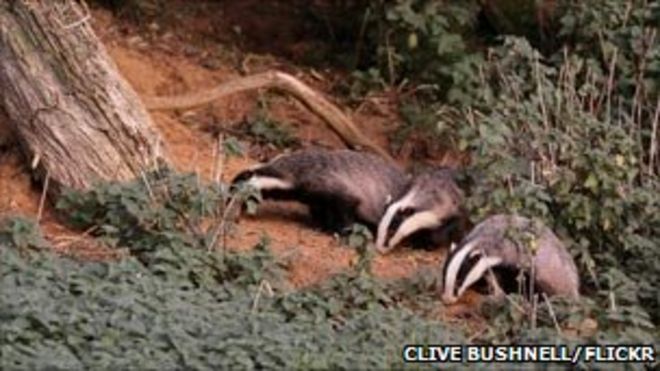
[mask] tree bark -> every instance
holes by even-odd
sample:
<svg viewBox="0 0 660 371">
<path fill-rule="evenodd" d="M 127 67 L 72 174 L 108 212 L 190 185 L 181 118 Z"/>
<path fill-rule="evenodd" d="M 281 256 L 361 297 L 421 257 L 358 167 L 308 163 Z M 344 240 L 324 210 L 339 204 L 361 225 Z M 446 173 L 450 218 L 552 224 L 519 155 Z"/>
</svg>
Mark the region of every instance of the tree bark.
<svg viewBox="0 0 660 371">
<path fill-rule="evenodd" d="M 122 77 L 89 24 L 90 18 L 85 4 L 74 0 L 12 0 L 0 2 L 0 108 L 3 108 L 22 148 L 40 175 L 48 176 L 56 191 L 61 185 L 84 190 L 100 180 L 127 180 L 152 167 L 161 156 L 161 140 L 139 98 L 132 88 Z"/>
</svg>

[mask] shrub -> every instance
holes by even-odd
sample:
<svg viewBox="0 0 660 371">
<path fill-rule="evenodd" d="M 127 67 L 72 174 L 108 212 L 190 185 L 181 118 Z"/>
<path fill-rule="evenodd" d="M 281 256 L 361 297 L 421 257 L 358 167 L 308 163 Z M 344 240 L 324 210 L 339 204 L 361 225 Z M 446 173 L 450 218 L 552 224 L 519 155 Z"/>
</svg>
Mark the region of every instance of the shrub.
<svg viewBox="0 0 660 371">
<path fill-rule="evenodd" d="M 283 278 L 282 266 L 269 252 L 266 239 L 250 252 L 218 252 L 158 243 L 148 255 L 151 259 L 128 258 L 110 262 L 81 262 L 54 256 L 46 251 L 23 254 L 12 241 L 0 242 L 0 288 L 3 294 L 0 306 L 0 364 L 3 369 L 135 369 L 185 368 L 190 369 L 244 368 L 340 368 L 345 369 L 403 367 L 400 355 L 403 344 L 410 343 L 458 343 L 463 337 L 440 322 L 422 318 L 392 300 L 386 285 L 359 269 L 340 275 L 321 286 L 294 292 L 288 290 Z"/>
<path fill-rule="evenodd" d="M 22 250 L 31 249 L 40 249 L 48 246 L 36 222 L 28 218 L 20 216 L 14 216 L 12 217 L 0 218 L 0 245 L 12 245 Z"/>
<path fill-rule="evenodd" d="M 482 59 L 480 53 L 475 52 L 476 38 L 473 37 L 479 8 L 476 1 L 460 1 L 402 0 L 394 2 L 374 0 L 368 2 L 364 10 L 358 7 L 352 10 L 362 12 L 359 14 L 349 14 L 345 17 L 361 19 L 360 26 L 355 32 L 356 37 L 353 41 L 356 46 L 355 58 L 357 70 L 353 72 L 352 86 L 348 90 L 353 98 L 375 88 L 382 88 L 388 85 L 404 85 L 411 80 L 425 85 L 415 88 L 435 97 L 441 97 L 454 101 L 463 101 L 466 92 L 475 87 L 478 82 L 470 73 Z"/>
<path fill-rule="evenodd" d="M 641 116 L 625 114 L 634 102 L 614 91 L 608 83 L 608 76 L 577 56 L 568 57 L 559 68 L 544 63 L 540 55 L 523 39 L 508 39 L 504 46 L 493 52 L 486 69 L 482 70 L 484 85 L 474 104 L 462 110 L 439 110 L 436 118 L 442 122 L 443 134 L 452 137 L 455 146 L 470 153 L 472 160 L 466 174 L 469 191 L 468 206 L 476 220 L 495 213 L 510 212 L 543 219 L 569 243 L 583 273 L 584 293 L 605 303 L 609 298 L 615 303 L 605 307 L 610 326 L 618 320 L 648 330 L 659 320 L 660 304 L 657 297 L 660 270 L 655 262 L 660 258 L 660 182 L 656 168 L 652 166 L 649 153 L 653 145 L 645 139 L 654 124 L 651 108 L 643 108 Z M 609 100 L 617 103 L 597 107 L 593 104 Z"/>
<path fill-rule="evenodd" d="M 660 6 L 653 2 L 620 2 L 603 0 L 592 3 L 574 3 L 564 8 L 560 19 L 563 47 L 554 54 L 543 56 L 524 38 L 505 37 L 501 46 L 489 48 L 486 59 L 470 72 L 479 80 L 479 87 L 468 91 L 469 95 L 458 104 L 450 105 L 436 98 L 411 100 L 403 111 L 409 127 L 424 128 L 427 137 L 432 135 L 469 155 L 472 160 L 464 175 L 468 193 L 468 206 L 476 222 L 494 213 L 508 212 L 541 218 L 568 243 L 582 273 L 584 293 L 593 304 L 583 304 L 599 323 L 599 339 L 612 339 L 613 334 L 636 333 L 633 339 L 658 338 L 660 269 L 656 263 L 660 257 L 660 165 L 658 161 L 658 53 L 657 25 Z M 509 339 L 521 336 L 524 326 L 509 334 Z"/>
<path fill-rule="evenodd" d="M 414 296 L 428 290 L 428 286 L 389 285 L 369 275 L 370 256 L 364 248 L 370 237 L 361 226 L 354 226 L 353 241 L 363 256 L 354 268 L 317 287 L 292 292 L 284 277 L 284 265 L 271 254 L 266 237 L 250 252 L 218 251 L 211 242 L 214 228 L 204 229 L 206 218 L 232 223 L 225 204 L 237 195 L 224 184 L 205 184 L 197 176 L 161 169 L 129 183 L 104 183 L 87 192 L 67 191 L 56 205 L 73 224 L 106 244 L 128 248 L 130 255 L 118 261 L 100 262 L 81 262 L 55 256 L 46 249 L 35 252 L 21 248 L 43 243 L 36 224 L 28 220 L 11 219 L 0 225 L 0 290 L 3 294 L 0 309 L 0 347 L 3 368 L 127 369 L 185 368 L 206 369 L 246 367 L 263 368 L 379 368 L 402 366 L 400 354 L 403 345 L 408 343 L 459 342 L 463 335 L 434 320 L 425 319 L 408 309 L 405 304 L 417 300 Z"/>
<path fill-rule="evenodd" d="M 259 100 L 257 111 L 253 114 L 247 117 L 245 121 L 240 124 L 239 128 L 241 132 L 252 140 L 256 144 L 262 146 L 268 146 L 280 150 L 285 149 L 290 147 L 295 148 L 300 147 L 300 141 L 295 136 L 291 125 L 285 122 L 281 122 L 274 119 L 268 114 L 268 103 L 264 100 Z"/>
<path fill-rule="evenodd" d="M 73 226 L 89 230 L 92 236 L 101 236 L 105 242 L 114 246 L 127 247 L 138 255 L 155 250 L 160 243 L 171 246 L 201 248 L 212 250 L 222 246 L 223 239 L 232 224 L 232 218 L 243 199 L 251 195 L 248 189 L 242 189 L 235 193 L 231 193 L 227 185 L 218 183 L 204 184 L 198 175 L 174 173 L 166 168 L 161 168 L 129 183 L 118 183 L 114 182 L 101 184 L 86 192 L 71 190 L 64 191 L 56 206 Z"/>
</svg>

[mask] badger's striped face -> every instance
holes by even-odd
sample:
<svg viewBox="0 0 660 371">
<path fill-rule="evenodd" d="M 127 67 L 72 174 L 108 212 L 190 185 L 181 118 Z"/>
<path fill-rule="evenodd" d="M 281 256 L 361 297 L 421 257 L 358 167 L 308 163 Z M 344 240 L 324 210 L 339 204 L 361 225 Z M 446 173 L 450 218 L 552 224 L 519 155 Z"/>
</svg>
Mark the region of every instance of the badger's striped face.
<svg viewBox="0 0 660 371">
<path fill-rule="evenodd" d="M 449 304 L 455 303 L 458 299 L 467 289 L 484 277 L 488 270 L 502 262 L 502 258 L 487 256 L 479 246 L 478 239 L 475 239 L 459 247 L 452 243 L 450 251 L 443 268 L 443 285 L 441 298 L 444 303 Z"/>
<path fill-rule="evenodd" d="M 442 221 L 435 211 L 429 208 L 430 205 L 420 205 L 417 198 L 416 190 L 413 190 L 397 201 L 388 206 L 378 226 L 376 242 L 376 248 L 382 253 L 389 251 L 403 240 L 403 239 L 420 230 L 436 227 L 440 225 Z"/>
<path fill-rule="evenodd" d="M 262 199 L 285 195 L 291 192 L 296 187 L 291 181 L 284 179 L 276 173 L 270 170 L 269 166 L 260 164 L 243 171 L 232 180 L 232 187 L 241 186 L 235 190 L 242 190 L 241 192 L 252 189 L 258 193 L 250 193 L 243 196 L 247 196 L 243 201 L 242 210 L 248 210 L 249 213 L 253 213 L 255 210 L 250 211 L 250 202 L 254 202 L 259 203 Z"/>
<path fill-rule="evenodd" d="M 289 190 L 294 188 L 294 184 L 289 181 L 278 176 L 274 172 L 270 171 L 268 165 L 257 164 L 244 171 L 235 178 L 233 183 L 241 183 L 253 187 L 261 192 L 273 190 Z"/>
</svg>

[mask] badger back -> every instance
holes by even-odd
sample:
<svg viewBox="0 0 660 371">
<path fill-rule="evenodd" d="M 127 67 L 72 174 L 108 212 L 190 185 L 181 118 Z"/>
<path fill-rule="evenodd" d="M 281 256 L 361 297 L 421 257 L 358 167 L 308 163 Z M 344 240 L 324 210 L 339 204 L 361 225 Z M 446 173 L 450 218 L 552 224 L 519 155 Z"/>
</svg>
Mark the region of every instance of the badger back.
<svg viewBox="0 0 660 371">
<path fill-rule="evenodd" d="M 360 219 L 373 224 L 377 223 L 389 199 L 399 194 L 406 186 L 408 179 L 405 173 L 396 165 L 376 155 L 349 150 L 306 149 L 279 156 L 269 162 L 244 171 L 236 177 L 234 181 L 239 181 L 251 179 L 254 186 L 262 191 L 267 190 L 272 187 L 277 189 L 276 198 L 292 198 L 312 204 L 318 197 L 335 199 L 355 207 L 354 211 Z"/>
<path fill-rule="evenodd" d="M 534 262 L 536 282 L 543 292 L 553 295 L 561 295 L 574 298 L 579 297 L 579 274 L 574 260 L 561 241 L 546 226 L 544 231 L 538 241 L 539 248 L 534 258 Z"/>
<path fill-rule="evenodd" d="M 307 192 L 318 194 L 329 194 L 342 199 L 355 200 L 357 216 L 364 221 L 373 224 L 377 224 L 389 200 L 398 196 L 407 185 L 408 177 L 398 166 L 376 155 L 348 150 L 342 150 L 328 151 L 318 150 L 311 153 L 308 161 L 314 162 L 314 166 L 304 166 L 298 169 L 297 180 L 299 187 Z"/>
<path fill-rule="evenodd" d="M 544 292 L 550 295 L 562 295 L 576 298 L 579 294 L 579 276 L 575 262 L 565 246 L 551 230 L 541 222 L 514 215 L 496 215 L 486 220 L 483 231 L 492 231 L 482 234 L 496 234 L 493 241 L 501 241 L 496 244 L 489 244 L 491 251 L 486 251 L 486 255 L 502 256 L 502 265 L 509 267 L 521 269 L 531 272 L 531 265 L 534 269 L 535 284 Z"/>
<path fill-rule="evenodd" d="M 454 174 L 450 169 L 442 168 L 431 171 L 425 172 L 415 177 L 411 183 L 409 193 L 414 194 L 417 201 L 420 205 L 428 205 L 427 208 L 439 217 L 440 220 L 446 220 L 459 214 L 462 205 L 463 193 L 454 180 Z"/>
<path fill-rule="evenodd" d="M 518 216 L 504 215 L 495 215 L 479 224 L 464 238 L 459 247 L 450 252 L 443 270 L 444 281 L 443 298 L 451 301 L 462 294 L 467 286 L 485 274 L 487 268 L 507 268 L 517 271 L 522 270 L 529 274 L 533 273 L 535 287 L 549 295 L 561 295 L 574 298 L 579 296 L 579 277 L 574 261 L 562 242 L 542 223 Z"/>
</svg>

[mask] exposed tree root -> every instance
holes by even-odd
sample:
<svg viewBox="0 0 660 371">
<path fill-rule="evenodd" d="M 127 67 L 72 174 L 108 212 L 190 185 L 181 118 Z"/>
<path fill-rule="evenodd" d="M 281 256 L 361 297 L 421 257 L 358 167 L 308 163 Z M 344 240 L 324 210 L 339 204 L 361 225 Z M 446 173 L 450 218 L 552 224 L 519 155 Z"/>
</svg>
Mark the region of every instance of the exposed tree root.
<svg viewBox="0 0 660 371">
<path fill-rule="evenodd" d="M 268 71 L 228 81 L 212 88 L 192 93 L 168 97 L 147 97 L 142 99 L 149 110 L 162 110 L 187 109 L 204 105 L 228 95 L 240 92 L 262 88 L 272 88 L 292 95 L 299 100 L 314 113 L 324 120 L 329 127 L 335 132 L 348 147 L 355 149 L 365 149 L 371 151 L 391 160 L 391 156 L 383 149 L 367 138 L 343 112 L 320 94 L 298 79 L 286 73 L 275 71 Z"/>
</svg>

